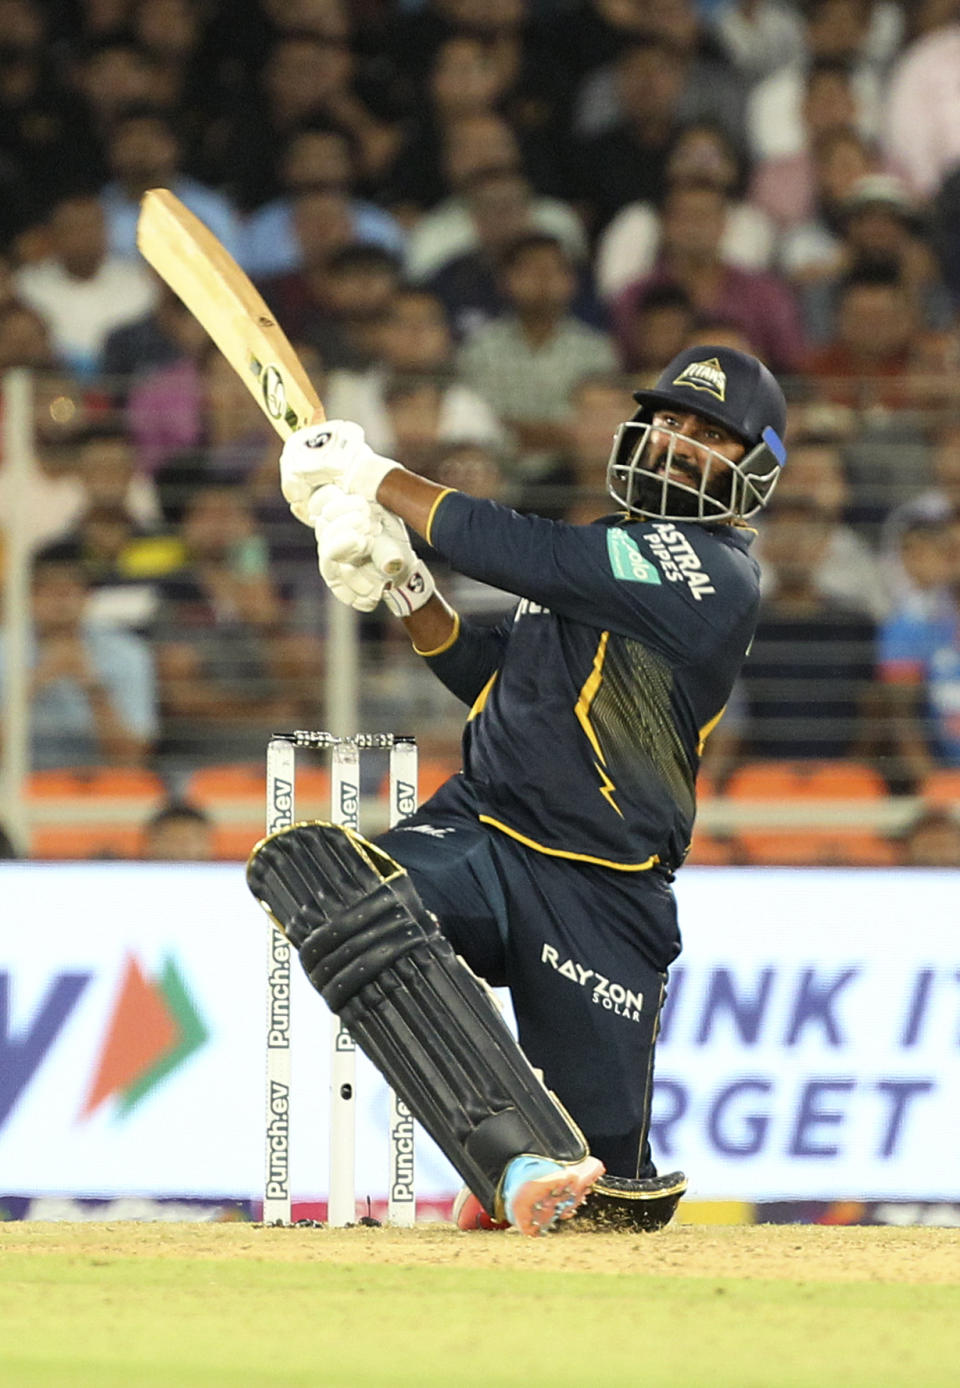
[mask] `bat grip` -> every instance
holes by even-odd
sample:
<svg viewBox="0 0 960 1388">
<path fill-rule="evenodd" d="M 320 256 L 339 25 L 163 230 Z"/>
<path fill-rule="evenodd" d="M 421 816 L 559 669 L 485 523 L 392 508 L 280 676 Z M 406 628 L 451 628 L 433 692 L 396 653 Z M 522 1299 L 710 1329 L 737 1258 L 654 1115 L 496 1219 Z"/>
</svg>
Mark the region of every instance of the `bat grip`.
<svg viewBox="0 0 960 1388">
<path fill-rule="evenodd" d="M 375 568 L 383 575 L 388 578 L 392 578 L 401 573 L 405 566 L 405 557 L 403 551 L 389 536 L 380 535 L 372 543 L 370 556 Z"/>
</svg>

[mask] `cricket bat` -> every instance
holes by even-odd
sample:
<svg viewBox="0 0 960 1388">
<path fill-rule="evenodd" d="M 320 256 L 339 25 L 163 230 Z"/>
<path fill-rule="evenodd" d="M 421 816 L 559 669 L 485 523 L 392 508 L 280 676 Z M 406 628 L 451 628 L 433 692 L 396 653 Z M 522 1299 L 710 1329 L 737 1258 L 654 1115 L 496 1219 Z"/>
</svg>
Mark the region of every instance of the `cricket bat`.
<svg viewBox="0 0 960 1388">
<path fill-rule="evenodd" d="M 324 417 L 321 401 L 292 346 L 248 276 L 209 229 L 167 188 L 147 190 L 142 199 L 137 226 L 137 245 L 143 256 L 194 316 L 243 381 L 280 437 L 286 439 L 294 431 Z M 403 556 L 394 542 L 383 536 L 374 541 L 371 556 L 376 568 L 388 578 L 403 569 Z"/>
</svg>

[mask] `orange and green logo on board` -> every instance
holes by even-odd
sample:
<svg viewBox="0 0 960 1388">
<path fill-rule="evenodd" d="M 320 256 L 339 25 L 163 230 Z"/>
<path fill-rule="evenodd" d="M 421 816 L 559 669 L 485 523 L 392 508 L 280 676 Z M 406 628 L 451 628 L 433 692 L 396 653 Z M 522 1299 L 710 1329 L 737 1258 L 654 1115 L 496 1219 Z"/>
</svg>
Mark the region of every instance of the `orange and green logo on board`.
<svg viewBox="0 0 960 1388">
<path fill-rule="evenodd" d="M 106 1100 L 115 1100 L 117 1114 L 123 1118 L 209 1038 L 209 1033 L 191 998 L 173 958 L 167 957 L 158 977 L 148 978 L 135 957 L 129 954 L 101 1046 L 93 1078 L 79 1117 L 88 1119 Z"/>
</svg>

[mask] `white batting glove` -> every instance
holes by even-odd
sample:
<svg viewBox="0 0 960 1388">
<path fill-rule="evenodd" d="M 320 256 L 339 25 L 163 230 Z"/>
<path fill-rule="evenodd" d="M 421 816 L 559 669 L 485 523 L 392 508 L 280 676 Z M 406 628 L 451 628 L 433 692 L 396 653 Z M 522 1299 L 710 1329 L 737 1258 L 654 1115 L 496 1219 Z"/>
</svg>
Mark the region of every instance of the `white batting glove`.
<svg viewBox="0 0 960 1388">
<path fill-rule="evenodd" d="M 372 611 L 381 598 L 393 614 L 400 617 L 408 616 L 425 604 L 436 590 L 433 578 L 426 566 L 416 559 L 405 527 L 399 519 L 380 505 L 346 493 L 336 486 L 328 485 L 314 491 L 308 508 L 314 519 L 321 576 L 338 600 L 361 611 Z"/>
<path fill-rule="evenodd" d="M 427 603 L 436 591 L 436 585 L 431 572 L 423 562 L 418 560 L 409 576 L 402 582 L 391 582 L 383 589 L 382 600 L 392 614 L 400 618 L 409 616 Z"/>
<path fill-rule="evenodd" d="M 320 559 L 319 566 L 321 575 L 327 587 L 336 599 L 360 612 L 372 612 L 381 600 L 387 581 L 369 560 L 359 565 L 328 559 Z"/>
<path fill-rule="evenodd" d="M 380 483 L 389 471 L 402 466 L 398 462 L 378 456 L 367 444 L 361 426 L 349 421 L 331 420 L 320 424 L 309 425 L 294 432 L 286 441 L 280 455 L 281 490 L 295 517 L 306 524 L 313 525 L 313 518 L 309 513 L 309 501 L 314 491 L 327 484 L 334 484 L 346 491 L 373 501 Z"/>
<path fill-rule="evenodd" d="M 395 585 L 387 581 L 371 559 L 358 565 L 323 557 L 319 562 L 320 574 L 332 594 L 341 602 L 359 611 L 371 612 L 382 600 L 392 614 L 400 618 L 407 617 L 424 605 L 436 591 L 434 580 L 427 566 L 420 561 L 404 583 Z"/>
<path fill-rule="evenodd" d="M 405 527 L 400 519 L 379 504 L 345 492 L 339 487 L 329 484 L 315 490 L 308 503 L 308 512 L 313 521 L 317 541 L 319 561 L 359 565 L 369 560 L 384 579 L 397 583 L 403 583 L 415 567 L 415 556 Z"/>
</svg>

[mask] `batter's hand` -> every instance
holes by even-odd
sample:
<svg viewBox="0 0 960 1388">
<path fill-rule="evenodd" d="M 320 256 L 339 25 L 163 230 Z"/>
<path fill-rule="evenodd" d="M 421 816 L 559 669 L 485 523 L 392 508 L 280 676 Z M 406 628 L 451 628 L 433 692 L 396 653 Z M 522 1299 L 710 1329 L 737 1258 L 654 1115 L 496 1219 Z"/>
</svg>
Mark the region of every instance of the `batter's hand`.
<svg viewBox="0 0 960 1388">
<path fill-rule="evenodd" d="M 376 454 L 366 442 L 362 428 L 355 423 L 341 420 L 328 420 L 298 429 L 286 440 L 280 456 L 281 490 L 295 517 L 307 525 L 313 524 L 309 506 L 310 498 L 317 489 L 329 483 L 374 502 L 380 482 L 387 473 L 402 465 Z"/>
<path fill-rule="evenodd" d="M 434 580 L 427 566 L 420 561 L 402 584 L 394 584 L 385 579 L 371 559 L 356 565 L 328 558 L 321 557 L 319 563 L 321 575 L 333 595 L 340 601 L 356 610 L 366 612 L 372 611 L 381 600 L 392 614 L 401 618 L 409 616 L 427 603 L 436 591 Z"/>
<path fill-rule="evenodd" d="M 346 493 L 336 486 L 328 485 L 315 491 L 309 503 L 309 511 L 315 518 L 319 568 L 324 581 L 338 600 L 361 611 L 372 611 L 381 598 L 395 616 L 408 616 L 426 603 L 436 588 L 430 571 L 415 556 L 405 527 L 399 519 L 380 505 Z"/>
<path fill-rule="evenodd" d="M 337 600 L 361 612 L 374 611 L 381 599 L 388 582 L 369 560 L 359 565 L 328 559 L 319 558 L 319 566 L 321 575 L 327 587 Z"/>
<path fill-rule="evenodd" d="M 314 525 L 321 567 L 324 561 L 359 565 L 369 560 L 384 578 L 402 584 L 412 571 L 416 561 L 405 526 L 398 518 L 377 503 L 346 493 L 339 487 L 329 484 L 315 490 L 308 503 L 308 511 Z"/>
</svg>

